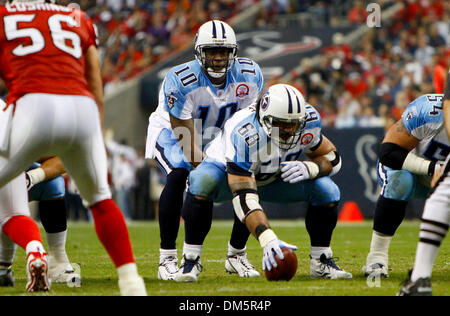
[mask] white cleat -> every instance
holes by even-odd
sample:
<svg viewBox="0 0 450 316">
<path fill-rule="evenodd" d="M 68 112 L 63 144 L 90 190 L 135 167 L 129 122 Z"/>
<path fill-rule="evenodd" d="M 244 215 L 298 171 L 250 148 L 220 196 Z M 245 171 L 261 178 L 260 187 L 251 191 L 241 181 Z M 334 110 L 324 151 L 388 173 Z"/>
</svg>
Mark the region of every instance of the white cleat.
<svg viewBox="0 0 450 316">
<path fill-rule="evenodd" d="M 187 260 L 185 256 L 183 256 L 179 271 L 175 277 L 174 280 L 177 282 L 196 282 L 198 281 L 198 277 L 203 268 L 200 262 L 200 257 L 198 257 L 194 260 L 188 259 Z"/>
<path fill-rule="evenodd" d="M 30 252 L 27 257 L 27 264 L 26 268 L 27 272 L 27 282 L 26 287 L 27 291 L 31 292 L 40 291 L 49 291 L 51 285 L 50 280 L 48 274 L 48 269 L 47 254 L 38 252 Z"/>
<path fill-rule="evenodd" d="M 334 262 L 333 258 L 327 258 L 325 254 L 322 254 L 320 259 L 315 259 L 311 258 L 310 263 L 310 277 L 313 279 L 323 278 L 326 279 L 352 279 L 352 274 L 348 272 L 344 271 Z"/>
<path fill-rule="evenodd" d="M 166 257 L 160 261 L 158 268 L 158 279 L 163 280 L 173 280 L 178 272 L 179 270 L 177 263 L 178 261 L 176 257 L 170 256 Z"/>
<path fill-rule="evenodd" d="M 227 272 L 231 274 L 236 273 L 241 277 L 258 277 L 261 275 L 248 260 L 245 251 L 231 256 L 228 256 L 225 262 L 225 268 Z"/>
<path fill-rule="evenodd" d="M 138 276 L 134 277 L 121 279 L 120 278 L 118 282 L 121 296 L 147 296 L 147 293 L 144 281 L 142 277 Z"/>
<path fill-rule="evenodd" d="M 362 270 L 365 276 L 369 276 L 387 278 L 389 277 L 388 272 L 388 266 L 381 263 L 373 263 L 362 267 Z"/>
<path fill-rule="evenodd" d="M 76 287 L 81 287 L 81 275 L 75 271 L 70 263 L 62 263 L 53 265 L 50 260 L 49 275 L 52 283 L 60 283 L 71 284 Z"/>
</svg>

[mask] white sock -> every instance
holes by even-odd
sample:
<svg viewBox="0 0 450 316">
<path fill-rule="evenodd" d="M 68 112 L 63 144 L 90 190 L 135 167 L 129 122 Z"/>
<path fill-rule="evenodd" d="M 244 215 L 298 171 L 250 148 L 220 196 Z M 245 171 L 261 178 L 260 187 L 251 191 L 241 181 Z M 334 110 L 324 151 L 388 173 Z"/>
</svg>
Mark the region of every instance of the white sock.
<svg viewBox="0 0 450 316">
<path fill-rule="evenodd" d="M 34 252 L 45 253 L 45 249 L 40 241 L 36 241 L 36 240 L 28 243 L 25 250 L 27 255 L 27 257 L 30 252 Z"/>
<path fill-rule="evenodd" d="M 54 233 L 48 233 L 46 234 L 49 253 L 49 255 L 54 262 L 61 263 L 68 263 L 70 262 L 67 255 L 65 245 L 66 247 L 66 239 L 67 231 L 62 231 L 64 232 Z"/>
<path fill-rule="evenodd" d="M 165 258 L 169 257 L 173 257 L 177 258 L 177 249 L 160 249 L 160 262 L 162 262 Z"/>
<path fill-rule="evenodd" d="M 201 257 L 202 251 L 202 245 L 192 245 L 184 243 L 183 252 L 183 253 L 186 258 L 187 259 L 191 260 L 195 260 L 197 257 Z"/>
<path fill-rule="evenodd" d="M 232 256 L 240 253 L 245 252 L 246 248 L 245 246 L 243 249 L 237 249 L 230 245 L 232 244 L 228 243 L 228 251 L 227 256 Z"/>
<path fill-rule="evenodd" d="M 0 259 L 0 263 L 11 265 L 14 259 L 15 253 L 16 253 L 17 245 L 11 241 L 9 237 L 7 235 L 0 231 Z M 1 268 L 3 266 L 0 266 L 0 270 Z"/>
<path fill-rule="evenodd" d="M 373 231 L 371 243 L 370 247 L 370 251 L 367 257 L 366 264 L 381 263 L 387 266 L 388 262 L 388 254 L 390 243 L 393 237 L 394 236 L 389 236 Z"/>
<path fill-rule="evenodd" d="M 439 250 L 439 247 L 428 243 L 419 242 L 417 248 L 415 261 L 413 270 L 411 276 L 411 281 L 415 281 L 421 278 L 426 278 L 431 277 L 433 267 L 435 259 Z"/>
<path fill-rule="evenodd" d="M 137 267 L 135 263 L 128 263 L 117 268 L 119 279 L 126 279 L 139 277 L 138 270 L 137 272 Z"/>
<path fill-rule="evenodd" d="M 310 254 L 311 258 L 316 259 L 320 259 L 321 255 L 325 253 L 327 259 L 328 258 L 332 258 L 333 254 L 331 248 L 329 247 L 315 247 L 311 246 L 310 250 Z"/>
</svg>

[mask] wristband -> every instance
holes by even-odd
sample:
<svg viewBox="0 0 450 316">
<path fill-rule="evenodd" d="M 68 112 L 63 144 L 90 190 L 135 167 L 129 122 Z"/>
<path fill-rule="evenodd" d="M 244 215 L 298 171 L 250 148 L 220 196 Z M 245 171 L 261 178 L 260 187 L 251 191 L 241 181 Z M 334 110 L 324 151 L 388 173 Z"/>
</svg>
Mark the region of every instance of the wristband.
<svg viewBox="0 0 450 316">
<path fill-rule="evenodd" d="M 31 179 L 32 184 L 35 185 L 45 180 L 46 179 L 46 175 L 44 169 L 40 167 L 39 168 L 33 169 L 27 172 L 27 173 Z"/>
<path fill-rule="evenodd" d="M 271 229 L 266 229 L 265 231 L 261 233 L 258 239 L 262 248 L 263 248 L 270 242 L 278 238 L 275 234 Z"/>
<path fill-rule="evenodd" d="M 306 166 L 308 170 L 309 174 L 309 179 L 313 179 L 317 177 L 320 171 L 319 165 L 317 163 L 310 161 L 303 161 L 303 162 Z"/>
</svg>

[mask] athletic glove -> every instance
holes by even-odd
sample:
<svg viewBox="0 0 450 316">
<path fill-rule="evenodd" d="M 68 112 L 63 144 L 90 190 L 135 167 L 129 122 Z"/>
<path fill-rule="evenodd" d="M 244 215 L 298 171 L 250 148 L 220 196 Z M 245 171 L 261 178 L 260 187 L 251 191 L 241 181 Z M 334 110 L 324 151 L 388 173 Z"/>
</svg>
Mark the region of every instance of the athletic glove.
<svg viewBox="0 0 450 316">
<path fill-rule="evenodd" d="M 305 163 L 304 163 L 300 161 L 288 161 L 286 162 L 282 162 L 281 165 L 281 172 L 282 172 L 281 176 L 284 182 L 288 182 L 292 184 L 295 183 L 305 180 L 310 179 L 310 174 L 308 168 Z"/>
<path fill-rule="evenodd" d="M 267 268 L 270 272 L 273 266 L 275 269 L 277 266 L 276 260 L 274 256 L 274 253 L 278 256 L 280 260 L 284 260 L 284 256 L 282 251 L 281 248 L 288 248 L 293 250 L 297 250 L 297 246 L 289 244 L 282 241 L 278 239 L 275 239 L 271 241 L 267 243 L 267 244 L 263 249 L 262 269 L 264 270 Z"/>
</svg>

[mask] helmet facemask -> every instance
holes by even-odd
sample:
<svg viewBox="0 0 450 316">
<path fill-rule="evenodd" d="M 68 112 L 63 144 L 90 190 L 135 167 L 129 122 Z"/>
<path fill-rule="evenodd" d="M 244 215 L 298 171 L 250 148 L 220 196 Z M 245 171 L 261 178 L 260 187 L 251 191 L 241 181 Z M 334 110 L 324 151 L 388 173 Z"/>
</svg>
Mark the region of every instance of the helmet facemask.
<svg viewBox="0 0 450 316">
<path fill-rule="evenodd" d="M 197 59 L 201 65 L 203 70 L 210 76 L 213 78 L 221 78 L 230 70 L 233 65 L 235 58 L 237 55 L 237 49 L 236 45 L 217 46 L 203 45 L 199 45 L 195 51 L 195 55 Z M 208 58 L 206 51 L 215 49 L 228 49 L 227 60 L 224 66 L 220 69 L 215 69 L 214 64 L 215 60 L 217 60 L 216 56 Z"/>
<path fill-rule="evenodd" d="M 263 119 L 263 127 L 269 137 L 278 145 L 280 149 L 285 150 L 289 150 L 293 148 L 297 145 L 306 126 L 306 121 L 304 118 L 290 119 L 286 119 L 278 118 L 271 116 L 265 116 Z"/>
</svg>

